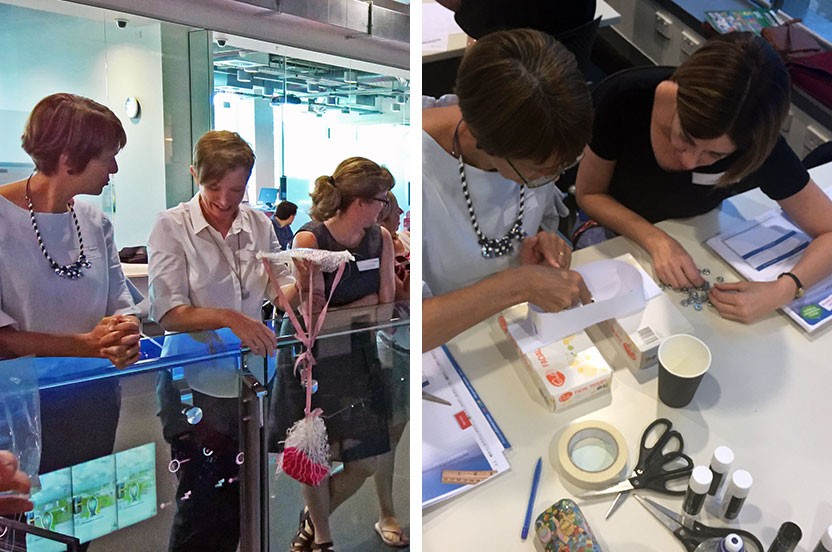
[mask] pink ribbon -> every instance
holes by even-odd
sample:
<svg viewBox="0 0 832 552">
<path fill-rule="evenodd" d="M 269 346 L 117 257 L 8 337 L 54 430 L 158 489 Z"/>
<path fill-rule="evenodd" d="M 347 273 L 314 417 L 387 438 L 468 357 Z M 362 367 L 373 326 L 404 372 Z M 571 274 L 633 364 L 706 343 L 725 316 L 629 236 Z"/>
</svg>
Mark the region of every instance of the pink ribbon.
<svg viewBox="0 0 832 552">
<path fill-rule="evenodd" d="M 307 349 L 297 357 L 295 363 L 295 374 L 302 364 L 302 375 L 306 381 L 306 398 L 305 415 L 308 416 L 322 413 L 319 408 L 311 412 L 312 378 L 312 366 L 316 364 L 312 349 L 324 322 L 329 305 L 335 290 L 345 270 L 346 262 L 342 262 L 336 272 L 327 301 L 318 315 L 317 321 L 313 324 L 312 302 L 313 292 L 313 280 L 315 265 L 311 266 L 309 272 L 309 282 L 307 308 L 305 313 L 301 307 L 301 313 L 305 323 L 306 330 L 297 318 L 288 300 L 282 291 L 267 259 L 263 258 L 263 262 L 269 278 L 277 290 L 278 300 L 281 307 L 288 315 L 292 324 L 296 331 L 295 336 Z"/>
</svg>

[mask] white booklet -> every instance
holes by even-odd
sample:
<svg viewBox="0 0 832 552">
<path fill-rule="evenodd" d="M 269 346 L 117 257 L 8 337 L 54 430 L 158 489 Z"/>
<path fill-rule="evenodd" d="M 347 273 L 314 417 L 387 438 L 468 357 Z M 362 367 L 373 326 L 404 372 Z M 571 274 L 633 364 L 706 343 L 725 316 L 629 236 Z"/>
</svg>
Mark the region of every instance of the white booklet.
<svg viewBox="0 0 832 552">
<path fill-rule="evenodd" d="M 707 240 L 706 244 L 710 247 L 749 281 L 773 281 L 781 273 L 791 271 L 801 258 L 812 239 L 795 225 L 781 209 L 776 209 L 739 224 Z M 795 300 L 783 307 L 783 311 L 808 333 L 814 333 L 832 321 L 832 274 L 807 290 L 805 296 Z"/>
<path fill-rule="evenodd" d="M 441 502 L 485 482 L 466 484 L 443 482 L 443 473 L 494 471 L 498 474 L 511 468 L 503 452 L 510 446 L 472 386 L 444 346 L 422 354 L 422 390 L 452 403 L 448 405 L 426 400 L 422 400 L 422 508 Z"/>
</svg>

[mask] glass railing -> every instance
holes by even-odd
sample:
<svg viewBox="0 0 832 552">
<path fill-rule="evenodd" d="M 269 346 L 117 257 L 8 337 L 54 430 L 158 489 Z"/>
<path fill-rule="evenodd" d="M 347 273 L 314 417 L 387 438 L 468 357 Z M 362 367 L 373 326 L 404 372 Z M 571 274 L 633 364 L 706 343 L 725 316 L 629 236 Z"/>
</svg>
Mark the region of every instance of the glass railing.
<svg viewBox="0 0 832 552">
<path fill-rule="evenodd" d="M 300 485 L 284 475 L 275 477 L 277 454 L 268 452 L 284 439 L 276 433 L 277 422 L 293 418 L 298 410 L 293 379 L 294 360 L 303 350 L 293 328 L 277 320 L 278 350 L 274 357 L 262 359 L 241 348 L 239 339 L 227 329 L 141 339 L 141 360 L 121 371 L 102 359 L 26 358 L 0 361 L 0 449 L 13 450 L 39 474 L 31 497 L 36 507 L 16 520 L 0 521 L 0 550 L 75 550 L 78 543 L 90 542 L 89 551 L 148 551 L 193 547 L 189 549 L 239 551 L 285 550 L 297 527 L 297 512 L 283 511 L 297 500 Z M 369 413 L 382 416 L 375 421 L 388 443 L 375 452 L 387 452 L 396 442 L 406 422 L 409 315 L 405 304 L 330 311 L 317 339 L 313 375 L 319 387 L 312 402 L 348 391 L 344 396 L 356 423 Z M 328 411 L 324 404 L 324 418 L 335 438 L 348 435 L 351 422 L 345 412 Z M 29 428 L 42 425 L 42 448 L 39 462 Z M 340 442 L 333 449 L 333 468 L 340 469 Z M 395 426 L 395 442 L 388 437 L 385 429 Z M 367 526 L 367 538 L 374 537 L 372 523 Z M 407 491 L 399 480 L 397 494 Z"/>
</svg>

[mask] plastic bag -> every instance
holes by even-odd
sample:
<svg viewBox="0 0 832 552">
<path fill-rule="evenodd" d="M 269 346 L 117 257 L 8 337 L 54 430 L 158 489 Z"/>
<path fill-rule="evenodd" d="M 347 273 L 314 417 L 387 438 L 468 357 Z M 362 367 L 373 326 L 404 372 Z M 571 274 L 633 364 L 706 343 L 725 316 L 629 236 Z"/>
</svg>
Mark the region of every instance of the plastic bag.
<svg viewBox="0 0 832 552">
<path fill-rule="evenodd" d="M 39 390 L 34 357 L 0 361 L 0 450 L 7 450 L 15 454 L 19 462 L 19 469 L 30 477 L 32 484 L 32 494 L 39 487 L 38 478 L 42 447 Z"/>
</svg>

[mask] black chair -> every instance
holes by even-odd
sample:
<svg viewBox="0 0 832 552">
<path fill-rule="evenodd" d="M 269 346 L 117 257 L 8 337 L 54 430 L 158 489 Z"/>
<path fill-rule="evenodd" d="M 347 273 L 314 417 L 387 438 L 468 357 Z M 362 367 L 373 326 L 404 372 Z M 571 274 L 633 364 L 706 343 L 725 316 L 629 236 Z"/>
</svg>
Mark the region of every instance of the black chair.
<svg viewBox="0 0 832 552">
<path fill-rule="evenodd" d="M 807 170 L 832 161 L 832 142 L 827 142 L 822 144 L 806 155 L 803 160 L 802 163 Z"/>
<path fill-rule="evenodd" d="M 582 25 L 553 36 L 575 56 L 578 65 L 586 80 L 590 80 L 591 55 L 597 31 L 600 25 L 601 17 L 599 17 Z"/>
</svg>

